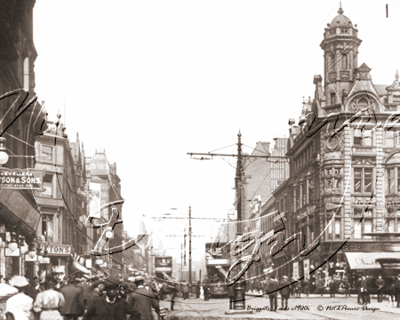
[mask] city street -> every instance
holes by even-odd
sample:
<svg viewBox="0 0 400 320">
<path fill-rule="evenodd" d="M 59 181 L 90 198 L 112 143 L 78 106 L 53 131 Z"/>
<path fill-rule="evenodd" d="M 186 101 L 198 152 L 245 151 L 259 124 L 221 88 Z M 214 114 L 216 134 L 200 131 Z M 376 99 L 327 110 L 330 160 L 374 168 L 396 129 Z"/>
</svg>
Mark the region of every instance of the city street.
<svg viewBox="0 0 400 320">
<path fill-rule="evenodd" d="M 173 312 L 169 311 L 168 316 L 164 319 L 193 319 L 206 317 L 212 319 L 248 319 L 252 318 L 259 319 L 305 319 L 309 320 L 316 319 L 336 319 L 340 320 L 351 319 L 398 319 L 400 315 L 400 308 L 389 307 L 387 299 L 380 303 L 374 298 L 370 299 L 372 303 L 367 306 L 368 310 L 363 310 L 363 307 L 357 304 L 357 296 L 345 297 L 341 295 L 335 298 L 330 298 L 326 296 L 311 295 L 307 297 L 289 299 L 289 310 L 277 310 L 275 313 L 267 310 L 261 310 L 250 315 L 224 315 L 228 308 L 228 299 L 213 299 L 206 301 L 199 299 L 194 299 L 184 300 L 181 298 L 177 298 Z M 246 308 L 262 308 L 269 307 L 269 299 L 262 297 L 246 296 Z M 161 306 L 170 309 L 169 301 L 165 300 L 161 302 Z M 278 298 L 278 307 L 280 307 L 280 298 Z M 319 311 L 321 305 L 323 310 Z"/>
</svg>

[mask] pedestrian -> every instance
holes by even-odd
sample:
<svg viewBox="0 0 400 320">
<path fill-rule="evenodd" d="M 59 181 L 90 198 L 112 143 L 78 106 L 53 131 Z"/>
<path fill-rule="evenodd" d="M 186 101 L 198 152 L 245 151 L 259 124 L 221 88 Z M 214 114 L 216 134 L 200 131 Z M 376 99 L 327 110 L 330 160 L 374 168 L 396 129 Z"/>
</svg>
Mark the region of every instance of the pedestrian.
<svg viewBox="0 0 400 320">
<path fill-rule="evenodd" d="M 389 301 L 389 305 L 390 307 L 394 307 L 395 305 L 396 296 L 395 291 L 396 291 L 395 288 L 394 283 L 395 285 L 395 277 L 393 277 L 392 280 L 388 294 Z"/>
<path fill-rule="evenodd" d="M 348 278 L 345 276 L 344 275 L 342 282 L 343 287 L 345 292 L 345 297 L 350 296 L 350 284 Z"/>
<path fill-rule="evenodd" d="M 196 288 L 196 298 L 198 299 L 200 295 L 200 290 L 201 284 L 200 280 L 198 280 Z"/>
<path fill-rule="evenodd" d="M 235 284 L 230 284 L 232 285 L 228 285 L 228 289 L 229 303 L 229 308 L 231 311 L 234 307 L 235 295 L 235 287 L 234 289 Z"/>
<path fill-rule="evenodd" d="M 82 278 L 81 282 L 76 286 L 82 289 L 83 301 L 83 307 L 86 311 L 88 299 L 90 295 L 91 291 L 91 285 L 86 278 Z"/>
<path fill-rule="evenodd" d="M 46 281 L 44 286 L 46 290 L 38 293 L 35 301 L 33 305 L 33 310 L 38 313 L 40 313 L 39 320 L 64 320 L 60 313 L 59 310 L 63 307 L 65 302 L 63 294 L 55 290 L 56 284 L 56 280 L 52 277 L 46 277 Z"/>
<path fill-rule="evenodd" d="M 171 295 L 170 306 L 170 310 L 173 311 L 174 309 L 175 299 L 178 293 L 177 283 L 171 282 L 168 285 L 168 290 Z"/>
<path fill-rule="evenodd" d="M 183 284 L 182 288 L 183 298 L 184 300 L 188 299 L 189 290 L 188 285 L 186 281 L 184 281 Z"/>
<path fill-rule="evenodd" d="M 168 294 L 168 286 L 166 282 L 167 281 L 163 281 L 159 294 L 160 301 L 164 299 L 164 295 L 167 294 Z"/>
<path fill-rule="evenodd" d="M 372 285 L 372 279 L 369 275 L 368 273 L 366 276 L 366 286 L 365 295 L 367 303 L 367 304 L 371 303 L 370 296 Z"/>
<path fill-rule="evenodd" d="M 295 297 L 300 298 L 301 298 L 302 286 L 301 282 L 298 279 L 295 283 Z"/>
<path fill-rule="evenodd" d="M 363 281 L 363 276 L 359 277 L 356 281 L 357 298 L 357 303 L 360 305 L 364 304 L 363 303 L 363 295 L 361 287 L 362 279 Z"/>
<path fill-rule="evenodd" d="M 400 273 L 395 280 L 394 282 L 395 296 L 397 303 L 396 307 L 398 308 L 400 303 Z"/>
<path fill-rule="evenodd" d="M 333 297 L 335 297 L 336 289 L 336 281 L 331 277 L 329 277 L 328 280 L 328 285 L 331 299 Z"/>
<path fill-rule="evenodd" d="M 279 284 L 281 299 L 281 306 L 282 310 L 288 310 L 288 302 L 290 295 L 290 283 L 288 278 L 285 274 L 282 278 L 282 279 Z"/>
<path fill-rule="evenodd" d="M 84 297 L 83 293 L 82 288 L 78 287 L 79 279 L 73 276 L 67 280 L 67 284 L 61 288 L 60 292 L 62 293 L 64 297 L 65 303 L 61 310 L 61 314 L 63 315 L 65 320 L 77 320 L 79 316 L 83 315 L 85 309 L 84 302 Z"/>
<path fill-rule="evenodd" d="M 325 285 L 325 281 L 320 275 L 320 278 L 316 280 L 316 282 L 317 292 L 323 296 Z"/>
<path fill-rule="evenodd" d="M 303 293 L 306 294 L 307 298 L 309 296 L 310 290 L 310 283 L 309 279 L 305 278 L 303 281 Z"/>
<path fill-rule="evenodd" d="M 205 283 L 203 287 L 204 289 L 204 301 L 208 301 L 210 297 L 210 288 L 209 283 Z"/>
<path fill-rule="evenodd" d="M 278 283 L 275 279 L 274 275 L 271 275 L 267 280 L 265 290 L 266 294 L 269 296 L 270 304 L 270 311 L 276 311 L 277 307 L 277 297 Z"/>
<path fill-rule="evenodd" d="M 130 294 L 128 299 L 128 303 L 140 316 L 140 320 L 152 320 L 153 318 L 152 312 L 152 308 L 156 311 L 157 315 L 160 315 L 160 310 L 159 303 L 154 293 L 150 290 L 145 289 L 143 284 L 144 284 L 144 277 L 136 277 L 135 282 L 137 288 L 134 292 Z"/>
<path fill-rule="evenodd" d="M 102 280 L 95 280 L 91 285 L 91 293 L 90 293 L 87 301 L 87 305 L 89 305 L 95 298 L 100 297 L 103 295 L 103 291 L 105 287 L 105 286 Z"/>
<path fill-rule="evenodd" d="M 360 287 L 361 297 L 361 301 L 362 305 L 367 305 L 368 301 L 367 292 L 368 288 L 367 287 L 367 279 L 366 275 L 363 275 L 362 278 Z"/>
<path fill-rule="evenodd" d="M 34 277 L 31 282 L 31 283 L 26 289 L 26 294 L 30 296 L 33 300 L 35 300 L 38 293 L 42 291 L 42 290 L 40 286 L 40 281 L 38 277 Z"/>
<path fill-rule="evenodd" d="M 385 285 L 385 282 L 383 278 L 382 280 L 382 276 L 383 275 L 379 274 L 378 278 L 375 282 L 377 289 L 377 295 L 378 303 L 381 303 L 382 301 L 383 293 Z"/>
<path fill-rule="evenodd" d="M 25 277 L 21 276 L 13 276 L 10 280 L 10 285 L 18 289 L 18 293 L 11 297 L 7 300 L 6 305 L 5 311 L 10 312 L 13 316 L 15 320 L 28 320 L 32 319 L 33 315 L 32 311 L 33 309 L 33 299 L 29 296 L 25 294 L 25 291 L 29 285 L 28 281 Z"/>
<path fill-rule="evenodd" d="M 139 314 L 130 306 L 126 300 L 118 298 L 119 288 L 118 283 L 118 279 L 111 277 L 104 280 L 106 294 L 95 298 L 88 303 L 87 311 L 82 320 L 126 320 L 127 315 L 131 315 L 131 320 L 141 319 Z"/>
</svg>

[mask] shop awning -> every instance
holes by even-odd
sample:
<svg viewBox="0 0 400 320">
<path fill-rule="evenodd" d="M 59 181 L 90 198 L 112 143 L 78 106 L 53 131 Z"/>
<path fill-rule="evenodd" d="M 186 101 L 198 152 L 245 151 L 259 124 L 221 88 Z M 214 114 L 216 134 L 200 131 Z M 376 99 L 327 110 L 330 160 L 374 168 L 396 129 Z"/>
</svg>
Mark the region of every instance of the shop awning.
<svg viewBox="0 0 400 320">
<path fill-rule="evenodd" d="M 77 261 L 73 261 L 73 266 L 78 270 L 86 274 L 90 274 L 90 270 L 86 268 L 86 267 L 82 265 L 78 262 Z"/>
<path fill-rule="evenodd" d="M 30 202 L 27 198 L 23 195 L 24 191 L 18 190 L 2 189 L 0 193 L 0 202 L 3 206 L 3 211 L 0 215 L 14 224 L 19 224 L 24 230 L 24 226 L 32 233 L 36 233 L 37 227 L 41 216 L 35 204 Z"/>
<path fill-rule="evenodd" d="M 345 252 L 347 259 L 351 269 L 384 269 L 382 268 L 400 269 L 400 252 Z"/>
</svg>

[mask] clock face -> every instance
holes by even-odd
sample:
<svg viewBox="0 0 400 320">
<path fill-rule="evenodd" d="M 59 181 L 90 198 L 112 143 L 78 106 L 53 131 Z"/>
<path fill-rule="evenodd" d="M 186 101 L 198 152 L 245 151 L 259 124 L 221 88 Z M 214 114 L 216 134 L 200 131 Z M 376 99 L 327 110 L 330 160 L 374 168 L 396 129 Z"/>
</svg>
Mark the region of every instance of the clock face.
<svg viewBox="0 0 400 320">
<path fill-rule="evenodd" d="M 228 211 L 228 218 L 231 220 L 236 220 L 237 218 L 237 211 L 234 209 L 232 209 Z"/>
</svg>

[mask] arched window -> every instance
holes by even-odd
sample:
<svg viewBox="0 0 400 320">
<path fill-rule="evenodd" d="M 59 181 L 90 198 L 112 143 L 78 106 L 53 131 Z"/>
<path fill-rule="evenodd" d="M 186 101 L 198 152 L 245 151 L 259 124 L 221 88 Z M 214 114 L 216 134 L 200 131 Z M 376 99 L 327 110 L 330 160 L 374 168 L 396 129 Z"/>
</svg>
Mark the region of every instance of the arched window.
<svg viewBox="0 0 400 320">
<path fill-rule="evenodd" d="M 25 91 L 29 91 L 29 59 L 27 56 L 24 60 L 23 71 L 23 86 Z"/>
</svg>

